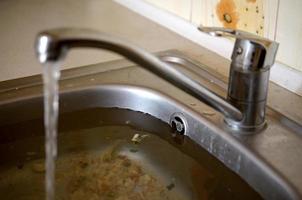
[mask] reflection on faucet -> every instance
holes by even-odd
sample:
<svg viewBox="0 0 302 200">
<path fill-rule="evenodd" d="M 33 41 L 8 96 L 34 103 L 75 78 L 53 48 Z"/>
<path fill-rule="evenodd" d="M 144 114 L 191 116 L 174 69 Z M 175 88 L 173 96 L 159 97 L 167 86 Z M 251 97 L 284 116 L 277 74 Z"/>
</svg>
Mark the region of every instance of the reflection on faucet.
<svg viewBox="0 0 302 200">
<path fill-rule="evenodd" d="M 223 114 L 225 117 L 225 121 L 234 128 L 242 130 L 245 129 L 250 130 L 254 130 L 255 127 L 259 127 L 259 124 L 250 125 L 250 121 L 246 121 L 245 119 L 249 119 L 249 112 L 255 112 L 252 110 L 245 112 L 241 105 L 233 104 L 233 99 L 229 98 L 229 102 L 204 87 L 180 72 L 173 67 L 157 58 L 157 57 L 146 51 L 120 39 L 107 34 L 98 32 L 93 30 L 85 29 L 62 28 L 60 29 L 54 29 L 42 32 L 38 36 L 36 45 L 36 49 L 39 60 L 42 64 L 49 61 L 56 61 L 63 59 L 69 49 L 77 47 L 90 47 L 103 49 L 115 52 L 125 57 L 151 72 L 155 74 L 176 86 L 191 95 L 207 104 Z M 243 81 L 247 81 L 248 76 L 245 76 L 239 84 L 243 84 Z M 260 79 L 254 79 L 250 82 L 253 84 Z M 238 82 L 236 73 L 234 76 Z M 232 90 L 231 93 L 238 92 Z M 246 93 L 252 96 L 254 94 Z M 264 125 L 262 121 L 261 126 Z"/>
</svg>

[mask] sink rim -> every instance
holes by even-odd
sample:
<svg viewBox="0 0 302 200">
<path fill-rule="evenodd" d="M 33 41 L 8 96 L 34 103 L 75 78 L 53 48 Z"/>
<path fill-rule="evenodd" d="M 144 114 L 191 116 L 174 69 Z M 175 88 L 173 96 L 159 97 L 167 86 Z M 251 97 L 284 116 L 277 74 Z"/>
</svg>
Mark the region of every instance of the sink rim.
<svg viewBox="0 0 302 200">
<path fill-rule="evenodd" d="M 188 129 L 185 135 L 189 137 L 199 145 L 213 155 L 219 160 L 228 168 L 236 173 L 254 188 L 258 192 L 264 197 L 268 199 L 277 199 L 281 197 L 287 197 L 293 199 L 299 199 L 300 195 L 293 185 L 288 182 L 286 178 L 281 175 L 277 170 L 235 137 L 222 128 L 217 126 L 200 114 L 177 100 L 177 99 L 154 89 L 130 84 L 105 84 L 64 90 L 60 93 L 61 105 L 60 109 L 64 112 L 64 110 L 75 110 L 82 101 L 90 107 L 101 107 L 108 108 L 115 107 L 147 113 L 169 124 L 171 116 L 176 113 L 182 113 L 187 123 Z M 15 104 L 19 102 L 20 106 L 31 99 L 42 98 L 40 95 L 15 100 L 10 104 Z M 249 172 L 245 170 L 246 165 L 255 171 Z M 260 179 L 254 178 L 257 173 Z M 265 182 L 266 187 L 263 189 L 263 182 Z M 1 110 L 4 104 L 1 105 Z M 108 98 L 103 98 L 105 96 Z"/>
</svg>

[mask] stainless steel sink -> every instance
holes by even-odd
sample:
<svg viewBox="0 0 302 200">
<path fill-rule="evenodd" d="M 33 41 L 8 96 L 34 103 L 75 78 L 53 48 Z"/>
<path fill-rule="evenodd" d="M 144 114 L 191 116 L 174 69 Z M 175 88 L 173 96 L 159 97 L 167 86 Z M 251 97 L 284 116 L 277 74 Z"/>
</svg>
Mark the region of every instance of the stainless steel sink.
<svg viewBox="0 0 302 200">
<path fill-rule="evenodd" d="M 302 142 L 301 137 L 302 129 L 301 122 L 292 119 L 270 108 L 267 112 L 268 127 L 263 131 L 251 136 L 240 136 L 228 129 L 222 121 L 222 116 L 214 110 L 159 78 L 125 60 L 121 60 L 64 71 L 61 82 L 60 109 L 61 117 L 71 112 L 78 112 L 91 109 L 102 108 L 104 115 L 115 112 L 116 107 L 129 114 L 117 114 L 121 119 L 118 124 L 131 124 L 144 130 L 153 132 L 169 143 L 151 143 L 145 147 L 142 144 L 144 154 L 140 155 L 141 160 L 149 160 L 149 167 L 162 174 L 162 179 L 168 183 L 172 176 L 177 178 L 176 190 L 189 199 L 199 199 L 198 192 L 198 181 L 192 181 L 192 165 L 204 163 L 206 169 L 215 171 L 225 165 L 229 170 L 224 171 L 220 181 L 224 183 L 224 188 L 230 188 L 236 193 L 240 193 L 239 185 L 248 184 L 265 199 L 301 199 L 302 189 Z M 41 123 L 35 120 L 41 119 L 42 113 L 42 101 L 41 92 L 42 88 L 40 77 L 35 76 L 26 78 L 4 82 L 0 86 L 0 127 L 13 127 L 17 124 L 28 121 L 39 124 L 41 133 Z M 162 60 L 170 63 L 219 94 L 223 94 L 225 90 L 225 78 L 214 76 L 206 67 L 196 63 L 178 52 L 172 51 L 159 54 Z M 23 146 L 20 141 L 25 141 L 35 136 L 35 132 L 24 134 L 16 130 L 16 134 L 1 133 L 1 161 L 1 165 L 11 162 L 15 163 L 20 160 L 24 159 L 24 152 L 28 152 L 35 145 Z M 165 129 L 154 129 L 153 117 L 172 126 L 172 130 Z M 248 189 L 244 189 L 246 197 L 256 198 L 255 194 Z M 152 121 L 143 121 L 143 113 L 152 116 Z M 229 182 L 230 176 L 239 175 L 242 179 Z M 14 150 L 8 150 L 8 145 L 18 141 Z M 104 145 L 104 142 L 100 141 L 99 145 Z M 41 139 L 38 146 L 43 144 Z M 114 116 L 111 121 L 117 120 Z M 161 156 L 168 159 L 161 159 Z"/>
</svg>

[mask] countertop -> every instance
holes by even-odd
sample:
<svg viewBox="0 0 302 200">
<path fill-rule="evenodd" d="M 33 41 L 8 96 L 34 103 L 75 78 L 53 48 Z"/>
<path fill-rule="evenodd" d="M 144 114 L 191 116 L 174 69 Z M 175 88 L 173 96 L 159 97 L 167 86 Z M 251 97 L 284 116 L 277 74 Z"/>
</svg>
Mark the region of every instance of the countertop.
<svg viewBox="0 0 302 200">
<path fill-rule="evenodd" d="M 174 33 L 127 9 L 111 0 L 89 0 L 85 1 L 61 0 L 42 1 L 36 0 L 13 0 L 9 1 L 0 1 L 0 22 L 1 26 L 0 37 L 0 81 L 35 75 L 41 73 L 41 66 L 38 62 L 35 56 L 34 47 L 35 36 L 42 30 L 57 27 L 73 27 L 90 28 L 118 36 L 127 40 L 151 52 L 156 52 L 171 49 L 175 49 L 192 52 L 193 51 L 198 52 L 199 56 L 214 54 Z M 64 69 L 113 60 L 120 58 L 115 54 L 97 50 L 74 50 L 68 55 L 68 59 L 62 64 L 62 69 Z M 221 58 L 223 63 L 228 61 Z"/>
</svg>

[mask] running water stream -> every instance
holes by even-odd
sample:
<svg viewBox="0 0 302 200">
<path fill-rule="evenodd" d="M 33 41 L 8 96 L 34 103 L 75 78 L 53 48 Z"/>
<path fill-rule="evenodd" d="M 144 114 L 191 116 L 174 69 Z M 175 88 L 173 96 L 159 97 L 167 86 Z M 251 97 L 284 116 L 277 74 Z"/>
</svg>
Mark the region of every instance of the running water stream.
<svg viewBox="0 0 302 200">
<path fill-rule="evenodd" d="M 57 132 L 58 112 L 58 108 L 59 104 L 58 99 L 59 99 L 58 88 L 58 80 L 60 76 L 59 62 L 54 63 L 46 63 L 43 67 L 44 96 L 44 115 L 45 137 L 45 145 L 46 159 L 45 164 L 46 168 L 45 185 L 46 196 L 46 200 L 54 200 L 55 194 L 55 162 L 57 155 Z"/>
</svg>

